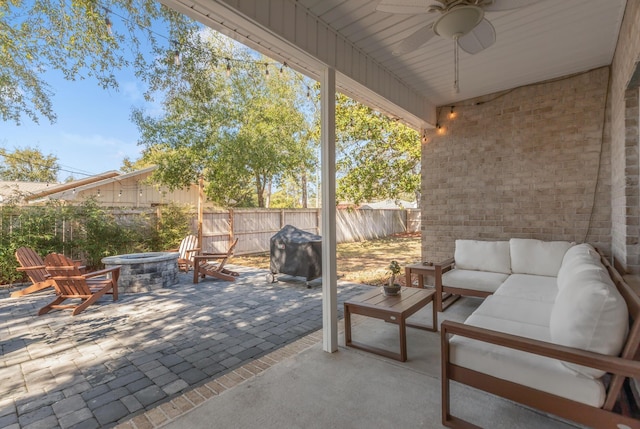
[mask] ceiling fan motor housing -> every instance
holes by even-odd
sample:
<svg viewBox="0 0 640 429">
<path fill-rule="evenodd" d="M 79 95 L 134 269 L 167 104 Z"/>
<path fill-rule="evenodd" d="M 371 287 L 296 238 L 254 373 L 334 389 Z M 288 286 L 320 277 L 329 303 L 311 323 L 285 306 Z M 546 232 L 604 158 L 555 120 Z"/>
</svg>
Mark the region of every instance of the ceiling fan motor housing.
<svg viewBox="0 0 640 429">
<path fill-rule="evenodd" d="M 484 11 L 481 7 L 473 5 L 462 5 L 453 8 L 442 14 L 433 24 L 433 30 L 437 35 L 447 37 L 452 39 L 456 39 L 463 36 L 468 33 L 480 23 L 484 16 Z"/>
</svg>

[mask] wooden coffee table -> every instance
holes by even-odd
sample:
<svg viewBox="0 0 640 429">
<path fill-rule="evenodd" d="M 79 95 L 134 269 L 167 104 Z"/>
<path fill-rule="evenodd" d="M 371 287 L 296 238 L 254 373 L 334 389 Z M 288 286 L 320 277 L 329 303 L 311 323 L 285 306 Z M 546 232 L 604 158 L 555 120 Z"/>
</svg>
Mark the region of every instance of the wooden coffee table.
<svg viewBox="0 0 640 429">
<path fill-rule="evenodd" d="M 432 316 L 432 326 L 410 323 L 405 320 L 422 308 L 433 302 L 435 290 L 431 289 L 403 288 L 401 293 L 397 296 L 385 296 L 380 286 L 370 291 L 344 302 L 345 332 L 345 341 L 346 345 L 398 360 L 403 362 L 407 360 L 406 326 L 437 332 L 437 313 L 434 302 Z M 351 314 L 358 314 L 383 320 L 399 325 L 400 347 L 400 353 L 396 353 L 383 349 L 353 341 L 351 331 Z"/>
</svg>

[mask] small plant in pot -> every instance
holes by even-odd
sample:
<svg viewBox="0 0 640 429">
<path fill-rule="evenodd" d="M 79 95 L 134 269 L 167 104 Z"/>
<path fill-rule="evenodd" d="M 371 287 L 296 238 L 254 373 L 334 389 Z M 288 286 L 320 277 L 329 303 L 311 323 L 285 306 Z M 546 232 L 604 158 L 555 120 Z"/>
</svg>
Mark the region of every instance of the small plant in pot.
<svg viewBox="0 0 640 429">
<path fill-rule="evenodd" d="M 390 296 L 398 295 L 401 290 L 401 285 L 395 282 L 396 276 L 401 273 L 401 268 L 399 264 L 395 259 L 389 265 L 389 270 L 391 274 L 387 285 L 383 286 L 385 295 Z"/>
</svg>

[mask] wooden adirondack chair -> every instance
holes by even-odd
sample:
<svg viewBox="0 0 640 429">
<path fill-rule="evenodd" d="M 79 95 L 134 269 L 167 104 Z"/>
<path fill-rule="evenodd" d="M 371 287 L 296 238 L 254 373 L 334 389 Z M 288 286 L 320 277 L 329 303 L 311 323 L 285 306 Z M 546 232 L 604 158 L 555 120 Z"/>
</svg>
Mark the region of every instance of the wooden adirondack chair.
<svg viewBox="0 0 640 429">
<path fill-rule="evenodd" d="M 52 254 L 45 257 L 46 270 L 54 284 L 57 295 L 56 299 L 49 304 L 39 310 L 38 315 L 44 315 L 52 309 L 73 309 L 72 315 L 77 315 L 104 295 L 108 293 L 112 294 L 115 302 L 118 298 L 118 280 L 120 268 L 119 266 L 84 274 L 82 274 L 78 266 L 73 265 L 73 261 L 60 254 Z M 81 304 L 60 304 L 67 299 L 81 299 Z M 65 262 L 69 265 L 55 265 Z"/>
<path fill-rule="evenodd" d="M 197 254 L 201 250 L 198 246 L 197 237 L 193 235 L 187 235 L 181 242 L 180 247 L 176 250 L 179 252 L 178 265 L 179 271 L 188 272 L 194 265 L 193 256 Z"/>
<path fill-rule="evenodd" d="M 32 285 L 24 289 L 11 293 L 11 297 L 19 297 L 48 288 L 53 286 L 53 282 L 45 269 L 45 264 L 41 257 L 33 249 L 26 247 L 20 247 L 15 251 L 15 256 L 20 266 L 17 270 L 26 274 L 32 283 Z"/>
<path fill-rule="evenodd" d="M 225 266 L 226 262 L 230 259 L 233 254 L 234 249 L 238 242 L 238 238 L 236 238 L 231 245 L 226 253 L 208 253 L 198 254 L 193 256 L 194 266 L 194 277 L 193 282 L 198 284 L 198 278 L 200 277 L 204 278 L 208 275 L 226 281 L 235 281 L 235 277 L 239 276 L 239 273 L 226 269 Z M 218 262 L 210 262 L 215 260 L 221 260 Z"/>
</svg>

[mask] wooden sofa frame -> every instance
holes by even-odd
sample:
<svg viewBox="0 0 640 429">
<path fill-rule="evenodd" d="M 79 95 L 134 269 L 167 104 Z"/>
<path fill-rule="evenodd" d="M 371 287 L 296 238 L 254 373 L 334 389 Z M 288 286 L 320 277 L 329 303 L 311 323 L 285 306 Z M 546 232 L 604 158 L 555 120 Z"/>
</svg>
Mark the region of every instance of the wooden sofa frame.
<svg viewBox="0 0 640 429">
<path fill-rule="evenodd" d="M 458 299 L 462 296 L 468 296 L 485 298 L 493 293 L 489 292 L 445 286 L 442 283 L 442 275 L 454 268 L 455 262 L 453 257 L 442 262 L 434 264 L 435 285 L 436 291 L 436 296 L 435 303 L 437 311 L 441 312 L 445 310 Z"/>
<path fill-rule="evenodd" d="M 623 393 L 623 384 L 627 378 L 640 378 L 640 361 L 635 360 L 640 342 L 640 298 L 629 286 L 600 252 L 601 259 L 628 306 L 630 322 L 630 327 L 626 342 L 619 357 L 614 357 L 503 333 L 447 320 L 441 324 L 442 358 L 442 421 L 445 426 L 457 428 L 472 428 L 479 427 L 450 414 L 450 382 L 455 381 L 543 411 L 590 427 L 617 429 L 621 427 L 640 428 L 640 421 L 614 408 Z M 603 408 L 598 408 L 485 374 L 455 365 L 449 359 L 449 340 L 451 335 L 458 335 L 489 343 L 606 371 L 611 376 Z"/>
</svg>

